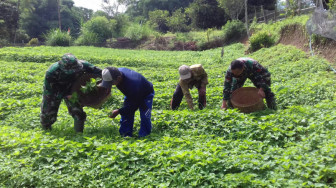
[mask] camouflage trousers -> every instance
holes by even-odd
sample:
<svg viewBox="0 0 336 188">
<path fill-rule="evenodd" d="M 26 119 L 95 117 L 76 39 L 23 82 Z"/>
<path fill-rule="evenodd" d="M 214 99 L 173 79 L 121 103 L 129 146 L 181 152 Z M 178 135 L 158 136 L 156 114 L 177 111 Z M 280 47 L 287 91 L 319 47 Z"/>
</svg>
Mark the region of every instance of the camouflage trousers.
<svg viewBox="0 0 336 188">
<path fill-rule="evenodd" d="M 265 97 L 267 105 L 267 107 L 271 109 L 276 110 L 277 107 L 276 106 L 275 94 L 269 89 L 270 90 L 265 90 Z M 244 79 L 235 79 L 234 77 L 231 90 L 232 92 L 237 89 L 243 87 L 244 84 L 246 80 L 246 78 Z M 266 84 L 270 89 L 271 85 L 271 81 L 270 77 L 267 77 L 266 80 Z M 251 79 L 251 80 L 255 87 L 257 87 L 258 83 L 256 80 Z M 228 103 L 229 107 L 233 107 L 232 106 L 231 102 Z"/>
<path fill-rule="evenodd" d="M 42 100 L 41 107 L 40 121 L 43 129 L 47 130 L 51 130 L 51 126 L 57 119 L 57 115 L 59 107 L 61 103 L 62 99 L 58 99 L 56 96 L 48 95 L 44 95 Z M 84 123 L 86 119 L 86 114 L 83 110 L 83 107 L 78 103 L 74 103 L 70 102 L 67 98 L 63 98 L 67 106 L 69 114 L 74 118 L 74 128 L 76 132 L 83 132 L 84 127 Z"/>
</svg>

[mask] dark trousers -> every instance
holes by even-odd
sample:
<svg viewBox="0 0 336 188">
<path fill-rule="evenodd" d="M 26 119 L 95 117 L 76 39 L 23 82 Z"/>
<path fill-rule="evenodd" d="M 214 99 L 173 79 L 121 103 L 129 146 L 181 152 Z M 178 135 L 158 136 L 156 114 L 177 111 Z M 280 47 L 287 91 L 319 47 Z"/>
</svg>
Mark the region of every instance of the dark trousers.
<svg viewBox="0 0 336 188">
<path fill-rule="evenodd" d="M 135 104 L 133 101 L 129 100 L 126 96 L 124 99 L 124 106 L 128 106 L 135 107 L 131 109 L 139 109 L 140 113 L 141 122 L 140 124 L 139 137 L 143 137 L 149 135 L 151 132 L 152 127 L 151 120 L 152 102 L 153 104 L 154 91 L 150 94 L 141 101 L 140 104 Z M 133 133 L 134 117 L 135 111 L 134 111 L 132 112 L 131 112 L 121 116 L 120 125 L 121 125 L 119 131 L 121 135 L 126 137 L 127 136 L 132 137 Z"/>
<path fill-rule="evenodd" d="M 171 109 L 173 110 L 177 110 L 179 107 L 182 100 L 184 96 L 181 86 L 178 83 L 175 91 L 171 100 Z M 203 109 L 206 105 L 206 88 L 204 87 L 199 87 L 198 90 L 198 94 L 199 96 L 198 101 L 199 109 Z"/>
</svg>

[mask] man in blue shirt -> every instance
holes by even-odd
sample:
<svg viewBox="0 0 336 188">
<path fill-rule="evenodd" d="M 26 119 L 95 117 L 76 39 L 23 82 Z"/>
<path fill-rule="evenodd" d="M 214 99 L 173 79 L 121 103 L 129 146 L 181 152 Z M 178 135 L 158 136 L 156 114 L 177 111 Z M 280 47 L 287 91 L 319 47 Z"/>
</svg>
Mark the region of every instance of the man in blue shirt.
<svg viewBox="0 0 336 188">
<path fill-rule="evenodd" d="M 134 116 L 136 110 L 139 109 L 140 113 L 141 121 L 139 135 L 139 137 L 143 137 L 150 134 L 152 126 L 151 123 L 151 113 L 154 94 L 154 91 L 152 83 L 148 81 L 145 77 L 138 73 L 132 70 L 125 68 L 106 67 L 102 72 L 102 76 L 103 80 L 100 86 L 110 89 L 114 85 L 125 95 L 123 107 L 119 109 L 113 110 L 111 115 L 108 117 L 114 118 L 120 114 L 121 116 L 120 124 L 121 124 L 119 131 L 122 136 L 127 136 L 131 137 L 133 132 Z"/>
</svg>

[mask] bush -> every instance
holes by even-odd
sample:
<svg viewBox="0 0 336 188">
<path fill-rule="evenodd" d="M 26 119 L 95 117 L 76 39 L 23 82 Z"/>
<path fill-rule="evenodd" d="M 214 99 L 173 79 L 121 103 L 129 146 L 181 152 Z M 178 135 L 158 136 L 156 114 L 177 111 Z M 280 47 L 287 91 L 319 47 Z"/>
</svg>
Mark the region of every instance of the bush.
<svg viewBox="0 0 336 188">
<path fill-rule="evenodd" d="M 174 12 L 173 12 L 172 16 L 167 19 L 168 22 L 167 25 L 168 26 L 170 31 L 175 32 L 186 32 L 190 31 L 190 29 L 187 24 L 188 24 L 188 19 L 185 13 L 181 11 L 183 10 L 181 9 L 179 9 Z"/>
<path fill-rule="evenodd" d="M 223 39 L 225 43 L 230 43 L 238 40 L 246 36 L 246 28 L 243 22 L 239 21 L 229 21 L 222 27 L 223 35 Z"/>
<path fill-rule="evenodd" d="M 249 41 L 250 43 L 249 51 L 252 52 L 253 52 L 265 47 L 271 47 L 275 42 L 275 38 L 269 33 L 265 31 L 261 31 L 263 32 L 259 32 L 251 36 Z"/>
<path fill-rule="evenodd" d="M 148 38 L 153 32 L 151 28 L 147 25 L 133 24 L 127 29 L 125 36 L 125 37 L 129 38 L 134 41 L 138 41 L 139 40 Z"/>
<path fill-rule="evenodd" d="M 149 20 L 149 24 L 158 31 L 160 32 L 164 32 L 164 33 L 168 31 L 169 29 L 168 24 L 169 16 L 169 12 L 166 10 L 153 10 L 155 11 L 150 11 L 148 12 Z"/>
<path fill-rule="evenodd" d="M 58 29 L 54 29 L 56 30 L 50 30 L 45 37 L 46 39 L 46 45 L 51 46 L 70 46 L 72 39 L 72 38 L 67 32 L 63 32 Z"/>
<path fill-rule="evenodd" d="M 88 35 L 83 37 L 87 39 L 93 37 L 99 43 L 102 43 L 106 41 L 106 39 L 110 38 L 114 32 L 117 22 L 118 21 L 114 20 L 109 21 L 106 17 L 99 16 L 93 18 L 84 24 L 82 30 L 82 35 Z"/>
<path fill-rule="evenodd" d="M 0 47 L 6 46 L 10 44 L 9 43 L 6 39 L 0 39 Z"/>
<path fill-rule="evenodd" d="M 98 35 L 95 33 L 87 31 L 86 31 L 82 33 L 75 42 L 76 45 L 85 45 L 89 46 L 91 45 L 95 45 L 99 43 L 100 43 L 100 41 Z"/>
<path fill-rule="evenodd" d="M 39 42 L 38 38 L 32 38 L 28 43 L 27 45 L 30 46 L 38 45 L 39 43 Z"/>
</svg>

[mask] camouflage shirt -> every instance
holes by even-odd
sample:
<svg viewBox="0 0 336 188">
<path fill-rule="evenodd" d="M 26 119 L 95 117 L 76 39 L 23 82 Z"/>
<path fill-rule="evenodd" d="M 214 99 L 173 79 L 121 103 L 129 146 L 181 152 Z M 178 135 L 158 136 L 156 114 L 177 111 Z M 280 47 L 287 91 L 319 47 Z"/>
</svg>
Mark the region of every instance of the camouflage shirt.
<svg viewBox="0 0 336 188">
<path fill-rule="evenodd" d="M 44 90 L 43 95 L 52 95 L 60 99 L 66 96 L 66 95 L 70 95 L 71 89 L 73 84 L 76 80 L 78 78 L 84 73 L 91 73 L 99 75 L 100 78 L 102 70 L 86 61 L 81 60 L 77 60 L 81 67 L 75 69 L 67 70 L 63 68 L 62 67 L 59 61 L 50 66 L 46 73 L 44 83 Z"/>
<path fill-rule="evenodd" d="M 248 78 L 255 84 L 257 88 L 263 88 L 265 92 L 266 91 L 270 90 L 269 86 L 266 83 L 266 81 L 270 80 L 270 74 L 266 68 L 265 68 L 255 60 L 250 58 L 240 58 L 236 60 L 240 60 L 241 61 L 245 64 L 243 65 L 244 69 L 240 76 L 238 77 L 234 77 L 232 72 L 231 69 L 231 65 L 228 69 L 225 76 L 224 86 L 223 95 L 223 100 L 229 100 L 231 95 L 231 92 L 233 84 L 233 79 L 236 79 L 237 82 L 244 80 Z"/>
<path fill-rule="evenodd" d="M 205 87 L 208 83 L 208 79 L 207 74 L 201 64 L 191 65 L 190 68 L 192 73 L 192 77 L 190 79 L 182 80 L 180 78 L 179 84 L 181 87 L 183 93 L 187 102 L 189 108 L 192 109 L 193 109 L 193 100 L 190 93 L 189 89 L 191 89 L 195 86 L 196 88 Z"/>
</svg>

